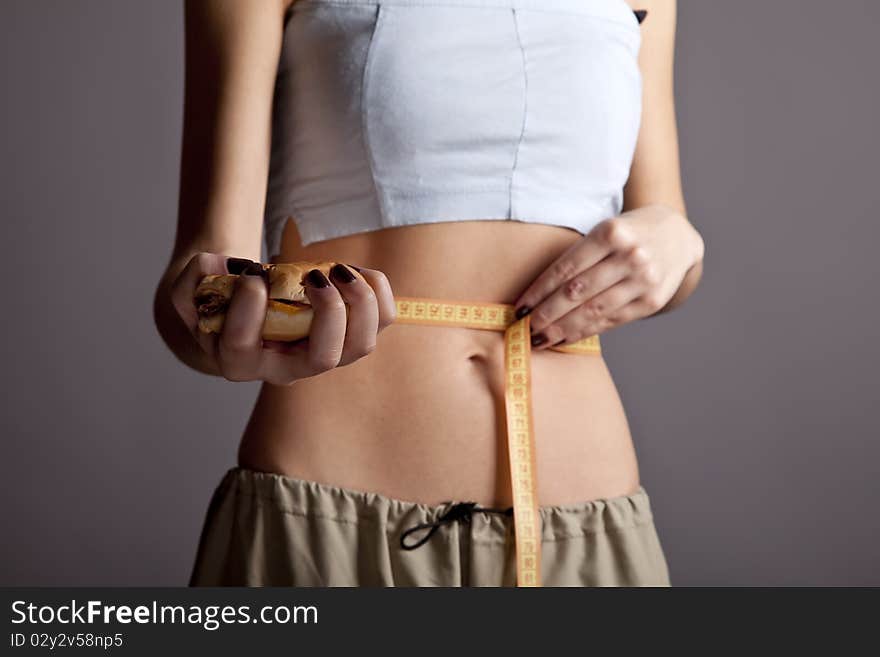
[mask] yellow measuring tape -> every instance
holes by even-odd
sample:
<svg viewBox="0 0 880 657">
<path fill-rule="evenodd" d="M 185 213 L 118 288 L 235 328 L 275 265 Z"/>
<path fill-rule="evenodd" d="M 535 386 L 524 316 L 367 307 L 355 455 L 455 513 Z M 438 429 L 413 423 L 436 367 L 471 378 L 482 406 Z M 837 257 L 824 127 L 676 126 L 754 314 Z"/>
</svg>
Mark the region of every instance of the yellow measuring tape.
<svg viewBox="0 0 880 657">
<path fill-rule="evenodd" d="M 509 461 L 513 498 L 517 572 L 517 587 L 541 587 L 541 545 L 542 529 L 537 498 L 536 462 L 533 419 L 531 405 L 531 374 L 530 365 L 531 343 L 529 314 L 517 321 L 513 305 L 479 302 L 463 302 L 428 298 L 396 297 L 398 323 L 457 327 L 501 331 L 505 332 L 505 399 Z M 599 337 L 594 335 L 574 343 L 549 348 L 556 351 L 585 355 L 596 355 L 601 353 Z"/>
</svg>

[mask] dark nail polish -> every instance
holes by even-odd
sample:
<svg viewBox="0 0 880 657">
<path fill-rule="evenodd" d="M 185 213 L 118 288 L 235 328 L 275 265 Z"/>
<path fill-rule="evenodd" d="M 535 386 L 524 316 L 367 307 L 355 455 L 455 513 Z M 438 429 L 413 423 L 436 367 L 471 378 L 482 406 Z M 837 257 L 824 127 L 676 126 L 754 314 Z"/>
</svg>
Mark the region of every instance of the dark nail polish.
<svg viewBox="0 0 880 657">
<path fill-rule="evenodd" d="M 520 319 L 531 312 L 532 308 L 528 306 L 524 305 L 516 309 L 515 314 L 516 319 Z"/>
<path fill-rule="evenodd" d="M 547 342 L 547 339 L 545 335 L 540 333 L 531 337 L 531 346 L 540 346 Z"/>
<path fill-rule="evenodd" d="M 336 263 L 330 270 L 331 277 L 343 283 L 349 283 L 356 280 L 356 276 L 341 263 Z"/>
<path fill-rule="evenodd" d="M 241 273 L 242 275 L 249 276 L 254 276 L 263 278 L 264 280 L 268 280 L 268 272 L 264 270 L 261 264 L 256 262 L 252 262 L 252 263 L 246 266 Z"/>
<path fill-rule="evenodd" d="M 347 266 L 352 268 L 359 272 L 360 272 L 364 271 L 360 268 L 356 266 L 349 264 L 347 264 Z"/>
<path fill-rule="evenodd" d="M 246 268 L 255 262 L 246 258 L 228 257 L 226 263 L 227 270 L 229 274 L 238 275 L 242 274 Z"/>
<path fill-rule="evenodd" d="M 311 269 L 305 277 L 305 282 L 309 285 L 316 288 L 322 288 L 330 286 L 330 282 L 322 272 L 318 269 Z"/>
</svg>

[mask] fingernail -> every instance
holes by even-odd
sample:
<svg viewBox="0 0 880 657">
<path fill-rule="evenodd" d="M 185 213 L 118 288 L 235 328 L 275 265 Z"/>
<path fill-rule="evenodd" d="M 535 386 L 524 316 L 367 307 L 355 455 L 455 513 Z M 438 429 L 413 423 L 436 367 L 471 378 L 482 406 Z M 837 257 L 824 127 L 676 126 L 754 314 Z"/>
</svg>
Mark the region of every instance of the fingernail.
<svg viewBox="0 0 880 657">
<path fill-rule="evenodd" d="M 520 319 L 531 312 L 532 308 L 528 306 L 524 305 L 516 309 L 515 314 L 516 319 Z"/>
<path fill-rule="evenodd" d="M 322 288 L 330 286 L 330 282 L 322 272 L 318 269 L 311 269 L 305 277 L 305 282 L 309 285 L 316 288 Z"/>
<path fill-rule="evenodd" d="M 531 346 L 539 346 L 544 344 L 547 340 L 546 336 L 542 333 L 540 333 L 531 337 Z"/>
<path fill-rule="evenodd" d="M 241 273 L 245 276 L 263 276 L 263 266 L 258 262 L 253 262 L 243 269 Z"/>
<path fill-rule="evenodd" d="M 268 270 L 265 270 L 259 262 L 252 262 L 248 265 L 241 272 L 243 276 L 260 277 L 267 287 L 269 286 L 269 275 Z"/>
<path fill-rule="evenodd" d="M 229 274 L 240 275 L 244 270 L 246 268 L 255 262 L 246 258 L 228 257 L 226 263 L 227 270 Z"/>
<path fill-rule="evenodd" d="M 343 283 L 349 283 L 356 280 L 356 276 L 340 262 L 331 267 L 330 272 L 331 277 L 338 280 Z"/>
<path fill-rule="evenodd" d="M 552 345 L 553 347 L 558 346 L 562 344 L 567 340 L 565 339 L 563 339 Z"/>
<path fill-rule="evenodd" d="M 352 268 L 359 272 L 360 272 L 364 271 L 360 268 L 356 266 L 349 264 L 347 264 L 347 266 Z"/>
</svg>

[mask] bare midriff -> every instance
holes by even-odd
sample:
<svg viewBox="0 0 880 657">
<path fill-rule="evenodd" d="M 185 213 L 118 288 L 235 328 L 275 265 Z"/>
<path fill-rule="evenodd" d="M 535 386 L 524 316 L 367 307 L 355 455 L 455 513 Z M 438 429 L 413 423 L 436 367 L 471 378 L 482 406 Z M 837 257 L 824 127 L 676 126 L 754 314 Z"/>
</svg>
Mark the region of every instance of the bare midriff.
<svg viewBox="0 0 880 657">
<path fill-rule="evenodd" d="M 239 464 L 244 467 L 425 504 L 435 504 L 448 500 L 470 500 L 482 505 L 511 506 L 505 426 L 503 332 L 394 323 L 379 334 L 376 349 L 360 360 L 287 386 L 263 385 L 239 449 Z M 511 304 L 541 272 L 581 235 L 568 228 L 515 221 L 492 220 L 432 223 L 386 229 L 317 242 L 302 248 L 294 222 L 288 221 L 280 254 L 273 261 L 338 261 L 383 271 L 390 281 L 394 295 Z M 626 416 L 614 382 L 603 358 L 544 350 L 532 352 L 532 387 L 539 505 L 564 505 L 633 493 L 639 486 L 638 464 Z"/>
</svg>

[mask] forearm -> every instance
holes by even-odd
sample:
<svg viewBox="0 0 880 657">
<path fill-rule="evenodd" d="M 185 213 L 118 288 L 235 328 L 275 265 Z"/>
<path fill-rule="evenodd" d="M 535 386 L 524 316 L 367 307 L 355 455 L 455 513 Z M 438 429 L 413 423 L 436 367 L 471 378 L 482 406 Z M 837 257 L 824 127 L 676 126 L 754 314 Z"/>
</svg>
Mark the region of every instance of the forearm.
<svg viewBox="0 0 880 657">
<path fill-rule="evenodd" d="M 221 376 L 215 362 L 204 351 L 191 334 L 175 309 L 171 299 L 171 284 L 183 268 L 183 263 L 173 262 L 168 268 L 159 283 L 155 292 L 153 308 L 154 321 L 158 331 L 167 346 L 180 361 L 189 367 L 199 372 L 214 376 Z"/>
</svg>

